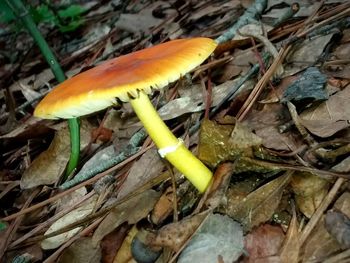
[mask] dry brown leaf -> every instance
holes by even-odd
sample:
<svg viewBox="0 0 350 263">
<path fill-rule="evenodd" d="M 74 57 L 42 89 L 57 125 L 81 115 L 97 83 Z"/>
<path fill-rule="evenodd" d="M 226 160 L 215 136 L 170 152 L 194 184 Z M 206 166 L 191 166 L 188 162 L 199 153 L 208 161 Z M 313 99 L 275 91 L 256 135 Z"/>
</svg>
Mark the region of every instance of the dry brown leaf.
<svg viewBox="0 0 350 263">
<path fill-rule="evenodd" d="M 350 107 L 348 107 L 350 100 L 350 87 L 347 87 L 342 90 L 338 92 L 333 95 L 326 101 L 322 103 L 316 107 L 306 110 L 302 113 L 300 115 L 301 118 L 307 120 L 317 120 L 335 122 L 339 120 L 349 120 L 350 112 Z"/>
<path fill-rule="evenodd" d="M 48 149 L 40 154 L 31 164 L 28 169 L 25 170 L 21 179 L 20 185 L 22 189 L 28 189 L 39 185 L 48 184 L 52 184 L 56 182 L 60 177 L 64 170 L 69 159 L 70 153 L 70 137 L 68 128 L 63 128 L 56 133 L 55 136 Z"/>
<path fill-rule="evenodd" d="M 95 231 L 93 237 L 92 236 L 94 245 L 98 245 L 101 240 L 108 234 L 123 223 L 127 222 L 130 224 L 135 224 L 141 219 L 147 216 L 147 215 L 153 208 L 155 203 L 158 199 L 160 195 L 159 193 L 153 190 L 147 190 L 138 195 L 127 200 L 116 207 L 112 208 L 110 212 L 104 219 Z"/>
<path fill-rule="evenodd" d="M 126 196 L 142 185 L 158 176 L 164 168 L 165 165 L 155 148 L 149 150 L 144 154 L 143 154 L 141 158 L 133 164 L 126 179 L 120 189 L 117 199 L 119 200 Z"/>
<path fill-rule="evenodd" d="M 300 43 L 293 46 L 293 51 L 289 53 L 286 59 L 286 64 L 285 71 L 283 77 L 292 75 L 304 69 L 313 65 L 320 57 L 324 49 L 333 36 L 333 33 L 326 35 L 322 36 L 318 36 L 311 39 L 306 39 Z"/>
<path fill-rule="evenodd" d="M 288 122 L 290 117 L 285 107 L 281 104 L 275 104 L 266 104 L 262 111 L 253 111 L 249 114 L 247 118 L 243 123 L 252 129 L 262 139 L 262 143 L 265 147 L 276 150 L 285 151 L 292 151 L 297 149 L 299 144 L 296 135 L 289 131 L 290 132 L 280 133 L 279 126 L 284 124 Z"/>
<path fill-rule="evenodd" d="M 139 12 L 135 14 L 129 13 L 124 13 L 120 15 L 120 17 L 115 25 L 115 27 L 131 32 L 138 33 L 149 33 L 151 28 L 157 26 L 163 22 L 163 20 L 153 16 L 153 12 L 156 7 L 162 6 L 169 7 L 169 3 L 161 1 L 156 1 Z"/>
<path fill-rule="evenodd" d="M 19 125 L 15 129 L 8 133 L 0 136 L 0 139 L 9 139 L 22 138 L 20 139 L 34 138 L 42 135 L 47 133 L 50 129 L 44 124 L 47 122 L 34 117 L 30 117 Z"/>
<path fill-rule="evenodd" d="M 91 237 L 84 237 L 80 238 L 71 245 L 66 249 L 65 249 L 58 262 L 61 263 L 91 263 L 100 262 L 101 260 L 101 251 L 100 247 L 96 247 L 92 245 L 92 241 Z"/>
<path fill-rule="evenodd" d="M 117 253 L 117 254 L 114 259 L 113 263 L 137 263 L 133 258 L 131 252 L 131 244 L 134 238 L 138 231 L 136 226 L 133 226 L 131 230 L 129 232 Z"/>
<path fill-rule="evenodd" d="M 239 156 L 244 156 L 251 157 L 253 154 L 252 147 L 261 145 L 261 139 L 253 133 L 244 125 L 237 122 L 235 126 L 231 125 L 221 125 L 209 120 L 203 120 L 200 135 L 200 141 L 198 149 L 198 158 L 210 166 L 215 167 L 220 163 L 226 161 L 235 160 Z"/>
<path fill-rule="evenodd" d="M 312 259 L 321 262 L 330 255 L 331 255 L 341 250 L 341 248 L 339 244 L 327 231 L 324 224 L 324 215 L 319 221 L 317 225 L 310 235 L 307 239 L 304 246 L 302 248 L 302 262 L 307 262 Z M 337 200 L 332 208 L 343 213 L 348 217 L 350 217 L 350 192 L 344 192 Z M 345 173 L 350 171 L 350 158 L 347 158 L 337 165 L 333 167 L 334 170 L 340 172 L 345 172 Z M 322 242 L 319 241 L 322 240 Z"/>
<path fill-rule="evenodd" d="M 268 258 L 277 254 L 282 244 L 285 235 L 282 229 L 278 226 L 274 226 L 267 224 L 265 224 L 260 226 L 247 235 L 245 239 L 245 247 L 247 251 L 248 256 L 244 258 L 243 263 L 254 263 L 259 261 L 262 262 L 272 262 L 270 261 L 263 261 Z"/>
<path fill-rule="evenodd" d="M 24 255 L 28 256 L 27 259 L 30 259 L 30 262 L 43 262 L 44 253 L 39 244 L 35 244 L 33 245 L 24 247 L 13 250 L 11 250 L 7 251 L 3 258 L 1 258 L 2 262 L 13 262 L 17 261 L 14 259 L 18 259 L 18 255 Z M 0 235 L 1 237 L 5 235 Z"/>
<path fill-rule="evenodd" d="M 70 138 L 69 131 L 67 126 L 66 126 L 56 132 L 55 136 L 48 149 L 40 154 L 31 164 L 28 169 L 25 170 L 21 179 L 20 185 L 22 189 L 28 189 L 39 185 L 52 184 L 57 182 L 61 175 L 64 171 L 68 162 L 70 154 Z M 91 128 L 89 124 L 85 121 L 81 123 L 80 131 L 81 149 L 82 149 L 87 145 L 90 140 L 90 132 Z"/>
<path fill-rule="evenodd" d="M 279 254 L 282 263 L 298 263 L 300 247 L 299 236 L 299 225 L 297 219 L 296 213 L 294 207 L 293 208 L 293 216 L 291 221 L 290 222 L 286 236 Z"/>
<path fill-rule="evenodd" d="M 325 216 L 325 226 L 328 232 L 336 239 L 343 249 L 349 249 L 350 247 L 350 221 L 348 217 L 344 214 L 338 211 L 334 210 L 329 210 Z"/>
<path fill-rule="evenodd" d="M 179 94 L 181 94 L 181 98 L 179 98 L 172 100 L 158 110 L 159 114 L 163 120 L 167 120 L 178 117 L 186 113 L 197 112 L 205 109 L 205 105 L 201 85 L 194 85 L 189 88 L 185 86 L 185 89 L 179 89 Z M 240 80 L 238 79 L 231 81 L 227 81 L 219 85 L 213 87 L 212 94 L 212 99 L 211 106 L 213 107 L 219 104 L 225 97 L 228 93 L 237 83 Z M 243 90 L 247 90 L 253 88 L 254 82 L 252 81 L 247 81 L 242 87 Z"/>
<path fill-rule="evenodd" d="M 104 237 L 100 245 L 102 252 L 102 258 L 101 262 L 106 263 L 112 263 L 124 241 L 127 235 L 131 228 L 131 226 L 130 226 L 126 223 L 127 224 L 123 224 L 112 232 Z"/>
<path fill-rule="evenodd" d="M 310 260 L 314 260 L 317 262 L 321 262 L 325 260 L 328 256 L 332 255 L 341 250 L 341 246 L 328 232 L 325 227 L 324 216 L 322 216 L 317 225 L 310 235 L 307 239 L 304 246 L 302 248 L 303 253 L 302 262 L 309 262 Z M 349 217 L 350 215 L 350 192 L 345 192 L 338 198 L 333 207 L 335 209 L 343 213 Z"/>
<path fill-rule="evenodd" d="M 158 225 L 166 219 L 171 213 L 174 209 L 173 198 L 174 200 L 173 187 L 168 187 L 164 192 L 157 202 L 151 214 L 151 220 L 154 224 Z"/>
<path fill-rule="evenodd" d="M 233 220 L 229 217 L 225 215 L 215 214 L 209 214 L 207 218 L 203 222 L 196 233 L 192 236 L 190 241 L 186 245 L 186 247 L 182 250 L 177 263 L 192 263 L 198 261 L 202 263 L 208 263 L 217 262 L 218 258 L 221 258 L 223 262 L 234 262 L 242 255 L 244 246 L 243 231 L 239 223 Z M 205 254 L 205 257 L 201 257 Z"/>
<path fill-rule="evenodd" d="M 297 205 L 300 210 L 306 217 L 310 218 L 319 205 L 327 194 L 329 186 L 329 182 L 323 179 L 316 175 L 306 172 L 295 172 L 291 180 L 291 185 L 292 189 L 295 194 L 295 197 Z"/>
<path fill-rule="evenodd" d="M 45 235 L 49 235 L 49 234 L 59 230 L 79 220 L 84 218 L 92 213 L 96 203 L 97 199 L 97 195 L 94 195 L 77 208 L 63 216 L 50 226 L 48 230 L 45 233 Z M 82 227 L 76 227 L 76 228 L 55 236 L 45 239 L 41 243 L 41 247 L 46 250 L 56 248 L 68 240 L 82 229 Z"/>
<path fill-rule="evenodd" d="M 350 123 L 346 120 L 331 121 L 325 120 L 310 120 L 300 119 L 301 124 L 307 128 L 311 133 L 320 137 L 325 138 L 329 137 L 340 131 L 349 127 L 350 127 Z"/>
<path fill-rule="evenodd" d="M 350 102 L 350 87 L 346 87 L 346 88 L 338 92 L 333 95 L 326 101 L 317 106 L 307 110 L 300 114 L 300 117 L 303 125 L 311 132 L 318 136 L 323 137 L 327 137 L 332 135 L 342 129 L 349 127 L 349 123 L 348 122 L 350 114 L 350 110 L 348 106 Z"/>
<path fill-rule="evenodd" d="M 185 218 L 180 221 L 175 223 L 171 223 L 162 227 L 156 234 L 147 239 L 150 245 L 154 246 L 163 247 L 168 247 L 177 252 L 181 247 L 196 230 L 209 213 L 203 212 L 193 216 Z"/>
<path fill-rule="evenodd" d="M 230 188 L 228 191 L 227 197 L 228 201 L 228 205 L 225 209 L 225 213 L 236 220 L 242 223 L 245 230 L 249 230 L 256 226 L 269 220 L 273 214 L 280 203 L 281 197 L 285 188 L 288 184 L 291 178 L 291 173 L 287 171 L 287 173 L 264 185 L 246 196 L 241 196 L 240 201 L 237 201 L 237 196 L 230 196 Z"/>
</svg>

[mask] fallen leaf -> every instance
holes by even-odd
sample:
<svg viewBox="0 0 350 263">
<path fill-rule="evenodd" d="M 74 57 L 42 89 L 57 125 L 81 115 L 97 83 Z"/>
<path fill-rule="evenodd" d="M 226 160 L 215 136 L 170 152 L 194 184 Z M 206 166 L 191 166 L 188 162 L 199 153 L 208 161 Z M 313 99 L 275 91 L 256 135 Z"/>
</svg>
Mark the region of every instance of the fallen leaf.
<svg viewBox="0 0 350 263">
<path fill-rule="evenodd" d="M 300 115 L 301 121 L 304 126 L 311 132 L 318 136 L 322 137 L 326 137 L 330 136 L 343 129 L 349 127 L 349 122 L 350 110 L 348 106 L 350 102 L 350 87 L 347 87 L 342 90 L 334 94 L 326 101 L 317 106 L 304 111 Z"/>
<path fill-rule="evenodd" d="M 341 250 L 341 248 L 337 241 L 328 233 L 324 226 L 324 217 L 321 217 L 319 222 L 310 235 L 303 246 L 302 249 L 303 252 L 302 255 L 303 262 L 309 262 L 312 260 L 316 262 L 322 262 L 329 256 Z"/>
<path fill-rule="evenodd" d="M 332 170 L 343 173 L 349 173 L 350 171 L 350 157 L 348 157 L 346 158 L 332 168 Z"/>
<path fill-rule="evenodd" d="M 95 231 L 92 238 L 94 245 L 98 245 L 101 240 L 108 234 L 123 223 L 127 222 L 130 224 L 134 224 L 143 218 L 147 216 L 149 212 L 153 209 L 155 203 L 158 199 L 160 195 L 159 193 L 153 190 L 147 190 L 136 196 L 129 199 L 117 206 L 111 209 L 110 213 L 103 220 Z"/>
<path fill-rule="evenodd" d="M 325 218 L 325 227 L 330 234 L 336 239 L 343 249 L 345 249 L 350 248 L 350 219 L 344 214 L 340 212 L 336 211 L 329 210 L 326 215 Z"/>
<path fill-rule="evenodd" d="M 124 240 L 115 257 L 113 263 L 137 263 L 133 258 L 131 252 L 131 244 L 134 238 L 138 232 L 136 225 L 134 226 L 133 226 Z"/>
<path fill-rule="evenodd" d="M 307 103 L 321 101 L 319 100 L 324 100 L 328 99 L 328 95 L 327 91 L 325 87 L 327 79 L 325 75 L 320 72 L 318 68 L 314 67 L 309 67 L 301 74 L 300 74 L 299 78 L 292 83 L 288 87 L 284 92 L 283 96 L 281 100 L 283 102 L 289 101 L 295 104 L 305 104 L 302 106 L 307 106 Z"/>
<path fill-rule="evenodd" d="M 44 255 L 43 251 L 39 245 L 38 244 L 34 244 L 32 245 L 7 251 L 3 258 L 1 258 L 2 262 L 15 262 L 20 261 L 19 258 L 21 254 L 22 258 L 23 261 L 23 256 L 27 261 L 28 262 L 42 262 L 44 257 Z"/>
<path fill-rule="evenodd" d="M 350 127 L 350 124 L 348 120 L 339 120 L 335 121 L 323 120 L 322 119 L 318 120 L 312 120 L 300 119 L 301 124 L 309 131 L 313 134 L 322 138 L 326 138 L 332 136 L 336 133 L 349 127 Z"/>
<path fill-rule="evenodd" d="M 179 91 L 182 97 L 177 99 L 172 100 L 158 110 L 159 114 L 163 120 L 167 120 L 175 118 L 184 114 L 189 113 L 201 111 L 205 109 L 204 99 L 202 94 L 201 85 L 195 85 L 184 92 Z M 212 94 L 212 101 L 211 105 L 212 107 L 216 106 L 226 97 L 230 90 L 232 90 L 239 81 L 238 79 L 232 81 L 228 81 L 217 86 L 213 87 Z M 249 89 L 254 85 L 254 81 L 248 81 L 242 86 L 242 90 Z"/>
<path fill-rule="evenodd" d="M 55 136 L 48 149 L 40 154 L 31 164 L 28 169 L 25 170 L 21 179 L 20 185 L 22 189 L 27 189 L 32 188 L 39 185 L 50 184 L 57 182 L 64 170 L 68 162 L 70 154 L 70 139 L 69 132 L 68 128 L 64 128 L 56 132 Z"/>
<path fill-rule="evenodd" d="M 300 210 L 306 217 L 310 218 L 318 207 L 319 205 L 327 194 L 328 193 L 329 183 L 327 180 L 323 179 L 316 175 L 306 172 L 295 172 L 291 180 L 291 188 L 295 195 L 295 199 L 298 207 Z"/>
<path fill-rule="evenodd" d="M 56 132 L 55 136 L 48 149 L 40 154 L 31 164 L 28 169 L 25 170 L 21 179 L 20 185 L 22 189 L 28 189 L 40 185 L 52 184 L 57 182 L 64 171 L 68 162 L 70 154 L 70 138 L 69 131 L 67 126 L 63 127 L 63 128 Z M 87 145 L 90 140 L 90 125 L 85 121 L 81 123 L 80 131 L 81 149 L 82 149 Z"/>
<path fill-rule="evenodd" d="M 141 158 L 133 164 L 126 179 L 122 185 L 119 192 L 117 199 L 119 200 L 126 196 L 136 189 L 142 185 L 158 176 L 164 168 L 165 165 L 155 148 L 149 150 L 144 154 L 143 154 Z"/>
<path fill-rule="evenodd" d="M 261 139 L 243 125 L 237 122 L 235 126 L 231 125 L 221 125 L 209 120 L 203 120 L 200 133 L 200 140 L 198 150 L 198 157 L 204 162 L 212 167 L 216 167 L 220 163 L 225 161 L 234 160 L 239 156 L 252 156 L 253 154 L 252 147 L 261 145 Z"/>
<path fill-rule="evenodd" d="M 316 261 L 321 262 L 326 258 L 331 255 L 341 250 L 339 243 L 329 234 L 325 227 L 324 220 L 324 216 L 323 216 L 318 222 L 315 228 L 311 233 L 307 239 L 302 247 L 302 254 L 303 262 L 307 262 L 311 259 Z M 333 207 L 334 210 L 339 211 L 344 214 L 350 219 L 350 192 L 344 192 L 336 201 Z M 332 168 L 335 171 L 346 173 L 350 172 L 350 156 L 341 162 L 337 165 Z M 319 241 L 322 240 L 322 242 Z"/>
<path fill-rule="evenodd" d="M 264 224 L 255 229 L 251 232 L 245 237 L 245 248 L 247 251 L 247 256 L 243 260 L 244 263 L 254 263 L 260 260 L 262 261 L 269 257 L 276 255 L 281 247 L 284 239 L 285 235 L 281 227 L 277 226 L 273 226 L 268 224 Z"/>
<path fill-rule="evenodd" d="M 203 211 L 202 213 L 196 214 L 192 216 L 187 217 L 178 222 L 171 223 L 164 226 L 155 233 L 151 232 L 147 233 L 144 243 L 149 246 L 158 247 L 165 247 L 170 248 L 174 251 L 178 251 L 182 246 L 198 228 L 203 221 L 207 217 L 208 213 Z"/>
<path fill-rule="evenodd" d="M 293 207 L 293 216 L 290 222 L 286 236 L 281 249 L 280 250 L 279 255 L 282 263 L 298 263 L 299 261 L 300 244 L 299 239 L 299 226 L 294 206 Z"/>
<path fill-rule="evenodd" d="M 178 261 L 180 263 L 189 263 L 198 262 L 199 258 L 201 263 L 208 263 L 217 262 L 220 257 L 223 262 L 232 262 L 238 259 L 243 252 L 243 231 L 240 225 L 229 217 L 218 214 L 210 214 L 205 220 L 203 224 L 191 239 L 180 255 Z"/>
<path fill-rule="evenodd" d="M 331 34 L 314 37 L 309 39 L 309 38 L 293 46 L 293 51 L 287 56 L 285 70 L 283 76 L 284 77 L 292 75 L 304 69 L 313 65 L 320 57 L 324 49 L 331 39 L 335 33 L 331 33 Z M 307 62 L 299 63 L 305 61 L 305 58 L 307 58 Z M 302 10 L 302 8 L 299 9 Z"/>
<path fill-rule="evenodd" d="M 160 1 L 156 1 L 146 8 L 144 8 L 139 12 L 135 14 L 130 13 L 125 13 L 121 14 L 118 20 L 114 26 L 121 29 L 131 32 L 138 33 L 142 32 L 143 33 L 149 33 L 151 28 L 157 26 L 164 21 L 153 16 L 153 10 L 159 6 L 170 6 L 167 2 Z"/>
<path fill-rule="evenodd" d="M 131 228 L 127 223 L 125 223 L 104 237 L 100 244 L 100 245 L 102 252 L 102 258 L 101 262 L 106 263 L 112 263 L 117 254 L 118 251 L 122 245 L 128 233 Z"/>
<path fill-rule="evenodd" d="M 302 248 L 303 254 L 303 262 L 307 262 L 311 260 L 318 262 L 322 262 L 329 256 L 341 251 L 341 247 L 339 243 L 328 232 L 325 227 L 325 216 L 322 216 L 319 221 L 315 228 L 305 242 Z M 343 213 L 349 217 L 350 215 L 350 192 L 345 192 L 338 198 L 333 207 L 334 209 Z"/>
<path fill-rule="evenodd" d="M 246 119 L 243 123 L 252 129 L 262 140 L 262 144 L 267 148 L 281 151 L 285 151 L 289 152 L 297 149 L 300 142 L 297 140 L 298 138 L 294 133 L 289 131 L 281 134 L 279 127 L 290 121 L 290 117 L 289 113 L 285 107 L 281 104 L 273 103 L 275 104 L 265 104 L 263 110 L 259 111 L 254 110 L 249 113 Z"/>
<path fill-rule="evenodd" d="M 81 187 L 73 192 L 66 195 L 61 198 L 56 202 L 55 201 L 56 208 L 55 212 L 57 213 L 67 208 L 68 207 L 72 206 L 83 197 L 87 194 L 87 191 L 85 187 Z"/>
<path fill-rule="evenodd" d="M 86 201 L 79 207 L 70 212 L 59 219 L 49 227 L 49 228 L 45 233 L 45 235 L 49 235 L 51 233 L 59 230 L 64 227 L 77 221 L 84 218 L 93 212 L 94 207 L 97 200 L 97 195 L 94 195 Z M 84 227 L 76 227 L 76 228 L 55 236 L 45 239 L 41 243 L 41 247 L 45 250 L 54 249 L 58 247 L 64 243 L 80 231 Z"/>
<path fill-rule="evenodd" d="M 101 260 L 101 248 L 97 246 L 97 247 L 93 246 L 91 237 L 84 237 L 80 238 L 67 248 L 64 251 L 58 261 L 60 263 L 91 263 L 100 262 Z"/>
<path fill-rule="evenodd" d="M 152 209 L 151 218 L 151 222 L 155 224 L 155 225 L 159 225 L 161 223 L 171 214 L 174 209 L 174 204 L 173 202 L 174 198 L 173 187 L 168 187 L 161 196 L 155 205 L 153 211 Z"/>
<path fill-rule="evenodd" d="M 240 28 L 239 30 L 242 34 L 247 35 L 264 35 L 265 33 L 270 31 L 273 27 L 272 27 L 269 25 L 261 23 L 257 24 L 258 23 L 250 23 L 252 24 L 247 24 L 241 27 Z M 245 39 L 248 37 L 237 34 L 236 34 L 234 38 L 234 40 L 238 40 Z"/>
<path fill-rule="evenodd" d="M 34 117 L 30 117 L 23 122 L 10 132 L 0 136 L 0 139 L 20 139 L 24 140 L 30 138 L 35 138 L 47 133 L 50 130 L 47 125 L 44 124 L 47 122 Z"/>
<path fill-rule="evenodd" d="M 228 202 L 227 200 L 228 206 L 224 209 L 225 213 L 242 224 L 244 229 L 247 231 L 260 224 L 270 220 L 275 211 L 279 204 L 284 190 L 290 181 L 291 177 L 291 173 L 287 172 L 287 173 L 281 176 L 262 186 L 256 190 L 252 192 L 246 196 L 241 196 L 239 202 L 236 195 L 230 195 L 230 190 L 229 188 L 227 196 Z"/>
</svg>

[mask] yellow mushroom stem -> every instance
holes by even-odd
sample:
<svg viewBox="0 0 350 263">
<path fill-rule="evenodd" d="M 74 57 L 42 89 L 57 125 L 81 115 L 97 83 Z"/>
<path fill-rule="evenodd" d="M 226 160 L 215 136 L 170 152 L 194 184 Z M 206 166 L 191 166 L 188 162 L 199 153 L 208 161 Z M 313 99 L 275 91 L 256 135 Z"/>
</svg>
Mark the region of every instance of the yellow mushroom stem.
<svg viewBox="0 0 350 263">
<path fill-rule="evenodd" d="M 165 152 L 165 158 L 193 184 L 200 192 L 204 192 L 212 179 L 212 172 L 183 145 L 173 134 L 165 124 L 156 111 L 148 97 L 145 93 L 141 91 L 138 98 L 130 100 L 130 102 L 136 114 L 144 126 L 149 135 L 160 150 Z"/>
</svg>

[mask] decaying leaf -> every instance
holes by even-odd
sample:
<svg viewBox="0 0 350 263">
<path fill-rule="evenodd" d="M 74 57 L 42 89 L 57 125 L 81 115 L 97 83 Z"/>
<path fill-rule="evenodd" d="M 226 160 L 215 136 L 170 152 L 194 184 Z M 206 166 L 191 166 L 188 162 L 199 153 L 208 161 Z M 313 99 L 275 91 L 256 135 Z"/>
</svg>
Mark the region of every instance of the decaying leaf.
<svg viewBox="0 0 350 263">
<path fill-rule="evenodd" d="M 306 39 L 297 45 L 294 46 L 293 50 L 287 58 L 286 61 L 288 63 L 285 69 L 283 76 L 289 76 L 294 74 L 312 65 L 318 60 L 322 53 L 324 49 L 333 36 L 334 33 L 322 36 L 318 36 L 311 39 Z M 305 58 L 307 58 L 307 62 L 299 63 L 305 61 Z"/>
<path fill-rule="evenodd" d="M 20 185 L 22 189 L 28 189 L 40 185 L 52 184 L 57 182 L 61 175 L 64 171 L 68 162 L 70 154 L 70 138 L 69 131 L 67 126 L 63 127 L 63 128 L 56 132 L 55 136 L 48 149 L 40 154 L 31 164 L 28 169 L 25 170 L 21 179 Z M 80 131 L 81 137 L 81 149 L 83 149 L 88 143 L 90 139 L 90 125 L 86 122 L 82 122 Z"/>
<path fill-rule="evenodd" d="M 30 138 L 34 138 L 43 134 L 48 133 L 49 129 L 42 120 L 39 119 L 34 117 L 30 117 L 19 125 L 13 130 L 10 132 L 0 136 L 0 139 L 8 139 L 23 138 L 21 139 Z"/>
<path fill-rule="evenodd" d="M 279 204 L 283 191 L 290 181 L 292 175 L 289 171 L 287 173 L 275 179 L 252 192 L 246 196 L 240 196 L 239 198 L 230 195 L 230 188 L 228 191 L 227 197 L 228 201 L 228 205 L 225 209 L 225 213 L 236 220 L 242 224 L 245 230 L 249 230 L 256 226 L 269 220 L 275 211 Z"/>
<path fill-rule="evenodd" d="M 175 118 L 182 115 L 186 113 L 197 112 L 205 109 L 204 99 L 202 94 L 201 85 L 192 85 L 190 89 L 178 90 L 182 97 L 173 100 L 169 102 L 158 110 L 159 114 L 163 120 L 167 120 Z M 229 92 L 239 81 L 239 79 L 234 79 L 236 80 L 231 80 L 214 87 L 212 91 L 212 100 L 211 105 L 212 107 L 216 106 L 226 97 Z M 251 88 L 255 83 L 251 81 L 247 81 L 242 87 L 243 90 Z"/>
<path fill-rule="evenodd" d="M 40 154 L 32 163 L 28 169 L 24 171 L 23 175 L 21 179 L 21 188 L 24 189 L 32 188 L 33 187 L 44 184 L 52 184 L 56 182 L 64 171 L 70 155 L 70 138 L 68 128 L 63 128 L 56 133 L 54 138 L 48 149 Z"/>
<path fill-rule="evenodd" d="M 197 229 L 199 226 L 207 216 L 208 214 L 207 212 L 203 212 L 183 219 L 181 221 L 169 224 L 164 226 L 159 230 L 155 233 L 149 233 L 146 239 L 146 243 L 152 246 L 165 247 L 171 248 L 174 251 L 178 251 L 181 247 Z"/>
<path fill-rule="evenodd" d="M 247 119 L 243 123 L 252 129 L 262 140 L 262 144 L 266 147 L 270 149 L 278 150 L 283 151 L 292 151 L 298 148 L 297 136 L 291 132 L 287 132 L 283 133 L 280 132 L 279 126 L 284 124 L 291 120 L 288 112 L 285 107 L 281 104 L 265 104 L 263 110 L 259 111 L 254 110 L 248 114 Z"/>
<path fill-rule="evenodd" d="M 151 214 L 151 220 L 154 224 L 158 225 L 166 219 L 171 213 L 174 209 L 174 203 L 173 205 L 174 199 L 173 187 L 168 187 L 161 196 L 155 205 L 153 210 Z"/>
<path fill-rule="evenodd" d="M 312 259 L 313 260 L 320 262 L 324 261 L 327 257 L 341 250 L 341 245 L 337 242 L 335 238 L 331 236 L 325 227 L 325 217 L 323 216 L 321 217 L 317 225 L 308 238 L 302 248 L 303 254 L 303 262 L 307 262 Z M 350 216 L 350 192 L 346 192 L 338 198 L 333 207 L 334 209 L 343 213 L 348 217 Z"/>
<path fill-rule="evenodd" d="M 96 247 L 92 245 L 92 238 L 90 237 L 82 237 L 76 241 L 66 249 L 65 249 L 58 262 L 61 263 L 72 263 L 70 262 L 79 263 L 91 263 L 100 262 L 101 260 L 101 248 L 98 246 Z"/>
<path fill-rule="evenodd" d="M 301 124 L 309 131 L 313 134 L 318 136 L 322 138 L 326 138 L 332 136 L 339 131 L 346 129 L 346 128 L 350 127 L 350 124 L 348 120 L 339 120 L 335 121 L 323 120 L 310 120 L 300 119 Z"/>
<path fill-rule="evenodd" d="M 147 190 L 136 196 L 129 199 L 116 207 L 114 207 L 111 211 L 104 219 L 95 231 L 93 237 L 93 244 L 96 245 L 103 239 L 103 237 L 111 232 L 117 227 L 126 221 L 130 224 L 135 224 L 141 219 L 147 216 L 147 215 L 153 208 L 155 203 L 161 194 L 153 190 Z"/>
<path fill-rule="evenodd" d="M 299 78 L 292 83 L 288 87 L 285 91 L 281 100 L 283 102 L 289 101 L 295 104 L 305 104 L 302 106 L 307 106 L 307 103 L 321 101 L 328 99 L 328 94 L 325 88 L 326 81 L 327 79 L 325 75 L 320 72 L 318 68 L 314 67 L 309 67 L 301 74 L 300 74 Z"/>
<path fill-rule="evenodd" d="M 319 205 L 327 194 L 328 193 L 329 183 L 327 180 L 323 179 L 316 175 L 306 172 L 295 172 L 291 180 L 291 187 L 295 195 L 295 199 L 299 209 L 306 217 L 310 218 Z"/>
<path fill-rule="evenodd" d="M 245 237 L 245 248 L 247 251 L 247 255 L 242 262 L 246 263 L 265 262 L 271 262 L 267 259 L 278 254 L 278 252 L 282 245 L 285 235 L 282 229 L 278 226 L 274 226 L 267 224 L 263 224 L 254 230 Z"/>
<path fill-rule="evenodd" d="M 102 258 L 101 262 L 111 263 L 116 256 L 126 237 L 131 229 L 131 225 L 130 227 L 127 223 L 123 224 L 107 235 L 106 235 L 100 243 L 100 245 L 102 252 Z"/>
<path fill-rule="evenodd" d="M 115 25 L 117 27 L 127 31 L 138 33 L 142 32 L 143 33 L 149 33 L 149 32 L 151 28 L 156 26 L 163 22 L 163 20 L 154 17 L 153 14 L 154 9 L 160 6 L 160 5 L 169 7 L 169 3 L 161 1 L 157 1 L 153 3 L 152 4 L 152 5 L 147 7 L 147 8 L 141 10 L 139 13 L 135 14 L 129 13 L 123 13 L 120 17 Z"/>
<path fill-rule="evenodd" d="M 134 238 L 138 232 L 137 227 L 135 226 L 133 226 L 124 240 L 115 257 L 113 261 L 113 263 L 137 263 L 133 258 L 131 252 L 131 245 Z"/>
<path fill-rule="evenodd" d="M 93 211 L 95 204 L 97 200 L 97 195 L 95 195 L 89 199 L 85 202 L 81 206 L 70 212 L 56 221 L 56 222 L 51 225 L 49 229 L 45 232 L 45 236 L 60 229 L 81 219 L 82 219 L 88 215 Z M 45 239 L 41 243 L 41 247 L 46 250 L 56 248 L 68 240 L 82 229 L 82 227 L 78 227 L 71 230 L 61 234 Z"/>
<path fill-rule="evenodd" d="M 237 260 L 243 252 L 243 231 L 240 225 L 229 217 L 218 214 L 210 214 L 198 231 L 195 234 L 182 252 L 178 260 L 181 263 L 190 263 L 198 261 L 200 258 L 200 262 L 207 263 L 217 262 L 219 257 L 224 262 L 231 262 Z"/>
<path fill-rule="evenodd" d="M 345 249 L 350 248 L 350 219 L 344 214 L 340 212 L 336 211 L 330 211 L 332 210 L 328 211 L 325 217 L 325 226 L 328 232 L 336 239 L 343 249 Z"/>
<path fill-rule="evenodd" d="M 286 236 L 281 249 L 279 253 L 280 258 L 282 263 L 298 263 L 299 261 L 300 242 L 299 241 L 299 226 L 295 210 L 293 205 L 293 216 L 291 221 L 290 222 Z"/>
<path fill-rule="evenodd" d="M 348 106 L 350 102 L 350 87 L 347 87 L 342 90 L 336 93 L 330 97 L 327 101 L 323 102 L 319 105 L 310 109 L 306 110 L 300 114 L 301 119 L 302 123 L 309 131 L 318 136 L 322 137 L 326 137 L 330 136 L 343 129 L 349 127 L 349 122 L 350 110 Z"/>
<path fill-rule="evenodd" d="M 120 200 L 121 199 L 142 185 L 158 176 L 164 168 L 165 165 L 155 148 L 149 150 L 144 154 L 142 156 L 138 161 L 136 161 L 130 169 L 129 173 L 126 179 L 121 187 L 117 198 Z"/>
<path fill-rule="evenodd" d="M 219 125 L 212 121 L 204 120 L 201 127 L 199 148 L 198 151 L 198 156 L 202 161 L 211 166 L 216 167 L 220 163 L 225 161 L 234 160 L 239 156 L 246 156 L 251 157 L 253 153 L 252 147 L 261 145 L 261 139 L 243 125 L 237 122 L 235 126 L 229 125 Z"/>
</svg>

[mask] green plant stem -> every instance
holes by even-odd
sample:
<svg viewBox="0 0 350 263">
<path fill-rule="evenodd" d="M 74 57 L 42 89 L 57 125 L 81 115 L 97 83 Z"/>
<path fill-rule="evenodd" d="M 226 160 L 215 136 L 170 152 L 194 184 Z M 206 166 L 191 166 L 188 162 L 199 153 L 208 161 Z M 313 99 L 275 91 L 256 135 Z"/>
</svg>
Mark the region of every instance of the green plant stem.
<svg viewBox="0 0 350 263">
<path fill-rule="evenodd" d="M 23 4 L 21 0 L 6 0 L 6 2 L 16 15 L 20 19 L 39 47 L 42 53 L 50 67 L 54 75 L 58 82 L 62 82 L 66 79 L 65 75 L 56 58 L 52 51 L 38 29 L 30 14 L 26 8 Z M 68 120 L 69 127 L 70 131 L 71 147 L 71 154 L 69 162 L 67 167 L 66 174 L 66 178 L 75 169 L 77 165 L 79 160 L 80 146 L 80 135 L 79 122 L 77 118 L 73 118 Z"/>
<path fill-rule="evenodd" d="M 71 118 L 73 119 L 68 119 L 68 124 L 70 132 L 71 151 L 70 158 L 69 162 L 67 166 L 65 177 L 64 179 L 68 179 L 67 178 L 73 171 L 77 166 L 79 161 L 80 149 L 80 130 L 79 119 L 77 118 Z"/>
</svg>

